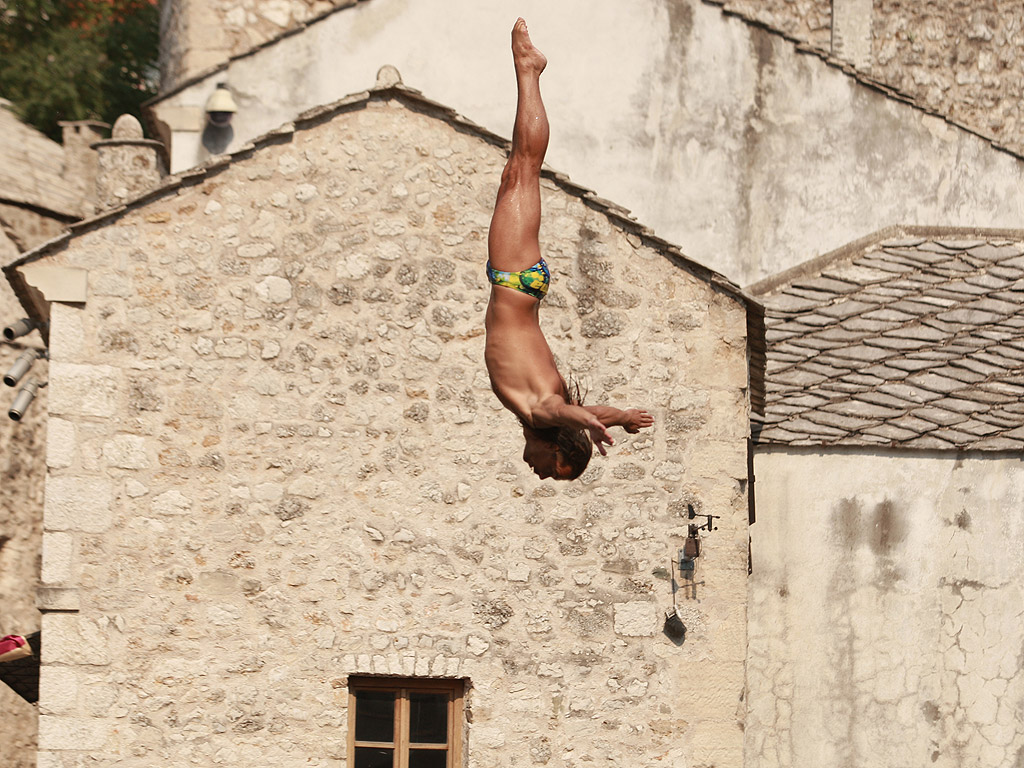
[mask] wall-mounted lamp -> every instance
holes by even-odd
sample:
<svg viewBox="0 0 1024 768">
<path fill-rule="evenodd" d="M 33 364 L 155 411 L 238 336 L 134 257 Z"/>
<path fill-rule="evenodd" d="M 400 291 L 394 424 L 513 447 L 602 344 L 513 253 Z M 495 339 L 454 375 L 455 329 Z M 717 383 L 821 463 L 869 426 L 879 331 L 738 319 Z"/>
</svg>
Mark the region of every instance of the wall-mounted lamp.
<svg viewBox="0 0 1024 768">
<path fill-rule="evenodd" d="M 23 352 L 18 357 L 3 377 L 4 384 L 10 387 L 15 386 L 29 370 L 37 359 L 48 356 L 46 350 L 28 349 Z"/>
<path fill-rule="evenodd" d="M 230 124 L 234 114 L 238 109 L 230 91 L 225 83 L 219 83 L 214 91 L 206 102 L 205 109 L 208 121 L 213 125 L 219 127 L 226 127 Z"/>
<path fill-rule="evenodd" d="M 9 410 L 9 418 L 15 421 L 20 421 L 25 412 L 36 396 L 40 388 L 46 386 L 46 383 L 40 383 L 34 378 L 29 378 L 19 390 Z"/>
</svg>

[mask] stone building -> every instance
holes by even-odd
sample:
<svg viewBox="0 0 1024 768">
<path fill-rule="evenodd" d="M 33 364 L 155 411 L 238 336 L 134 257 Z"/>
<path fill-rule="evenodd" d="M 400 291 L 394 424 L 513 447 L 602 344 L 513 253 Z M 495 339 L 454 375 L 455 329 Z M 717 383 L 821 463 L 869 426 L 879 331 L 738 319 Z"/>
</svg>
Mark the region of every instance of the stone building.
<svg viewBox="0 0 1024 768">
<path fill-rule="evenodd" d="M 765 300 L 768 349 L 766 413 L 755 454 L 758 521 L 751 527 L 753 564 L 749 616 L 747 764 L 753 768 L 822 765 L 933 765 L 941 767 L 1018 765 L 1024 750 L 1024 673 L 1020 665 L 1024 532 L 1020 511 L 1024 495 L 1024 316 L 1024 231 L 975 231 L 944 228 L 891 228 L 751 288 Z"/>
<path fill-rule="evenodd" d="M 523 13 L 552 62 L 543 82 L 553 123 L 550 163 L 625 206 L 696 260 L 743 283 L 765 277 L 898 221 L 972 228 L 888 231 L 761 286 L 769 303 L 790 301 L 808 272 L 851 259 L 893 260 L 886 247 L 899 239 L 924 264 L 935 242 L 984 283 L 993 279 L 971 249 L 1020 242 L 1019 233 L 973 229 L 1021 226 L 1020 9 L 1004 2 L 907 4 L 872 0 L 676 1 L 631 3 L 525 0 L 514 9 L 463 0 L 169 0 L 163 4 L 161 96 L 151 104 L 151 133 L 167 142 L 174 177 L 159 187 L 158 152 L 127 124 L 106 155 L 141 159 L 147 174 L 132 177 L 124 160 L 57 174 L 53 142 L 20 167 L 82 191 L 104 191 L 77 211 L 0 197 L 4 233 L 39 231 L 7 242 L 4 259 L 89 279 L 88 301 L 39 300 L 24 287 L 40 276 L 7 270 L 33 312 L 54 315 L 55 372 L 27 421 L 4 433 L 4 509 L 33 511 L 0 532 L 0 618 L 34 630 L 43 477 L 47 477 L 47 551 L 39 600 L 47 619 L 41 767 L 92 761 L 147 766 L 170 755 L 217 763 L 346 759 L 348 692 L 379 672 L 455 682 L 439 691 L 466 709 L 469 764 L 637 764 L 637 754 L 698 764 L 769 766 L 893 762 L 994 765 L 1012 761 L 1020 724 L 993 697 L 1020 702 L 1019 677 L 1007 668 L 1009 630 L 999 602 L 1017 600 L 1019 533 L 999 517 L 1019 496 L 1015 449 L 945 440 L 950 422 L 1013 433 L 987 389 L 974 399 L 918 388 L 900 395 L 976 406 L 938 422 L 912 417 L 865 419 L 864 408 L 898 407 L 839 371 L 827 396 L 813 391 L 823 358 L 775 359 L 773 402 L 756 456 L 759 490 L 748 597 L 742 585 L 747 536 L 740 512 L 750 472 L 739 465 L 741 311 L 757 306 L 608 204 L 554 173 L 545 181 L 546 233 L 563 278 L 547 308 L 548 332 L 565 363 L 584 373 L 595 396 L 643 400 L 653 391 L 660 425 L 650 441 L 628 438 L 576 488 L 543 485 L 522 474 L 509 421 L 480 380 L 474 324 L 484 288 L 475 264 L 502 157 L 495 137 L 402 88 L 380 88 L 322 111 L 318 106 L 365 87 L 382 61 L 395 61 L 413 84 L 503 134 L 513 111 L 507 13 Z M 676 595 L 688 632 L 678 648 L 658 632 L 671 600 L 669 561 L 689 532 L 688 508 L 730 511 L 706 537 L 693 582 Z M 34 766 L 35 710 L 0 687 L 0 763 Z M 222 82 L 240 106 L 230 129 L 211 142 L 203 109 Z M 651 267 L 642 290 L 618 292 L 606 278 L 624 272 L 626 253 Z M 804 350 L 831 351 L 846 328 L 791 328 Z M 123 204 L 24 259 L 19 256 L 94 209 Z M 332 159 L 320 176 L 298 146 Z M 906 616 L 915 655 L 891 628 Z M 100 128 L 82 123 L 80 147 L 97 142 Z M 937 648 L 962 623 L 963 647 Z M 42 466 L 41 424 L 49 425 L 48 468 Z M 899 722 L 913 737 L 895 741 L 885 725 Z M 824 308 L 843 303 L 842 295 L 816 292 Z M 977 374 L 967 356 L 948 367 Z M 10 140 L 0 154 L 37 144 Z M 775 325 L 794 319 L 776 305 Z"/>
<path fill-rule="evenodd" d="M 49 402 L 41 607 L 43 618 L 39 766 L 185 764 L 350 765 L 354 750 L 388 751 L 372 733 L 381 680 L 395 687 L 405 713 L 426 695 L 446 701 L 439 743 L 416 746 L 436 760 L 443 746 L 471 766 L 687 763 L 737 767 L 743 763 L 750 392 L 749 356 L 757 356 L 760 307 L 724 278 L 694 263 L 617 209 L 553 172 L 544 173 L 542 242 L 556 277 L 542 319 L 561 366 L 583 378 L 593 402 L 648 406 L 658 422 L 648 433 L 625 435 L 573 485 L 538 481 L 522 461 L 517 425 L 493 398 L 482 363 L 482 316 L 489 289 L 482 268 L 488 224 L 506 143 L 398 84 L 382 86 L 304 115 L 241 151 L 167 181 L 141 198 L 89 220 L 8 266 L 6 273 L 33 314 L 49 317 Z M 40 269 L 67 276 L 87 272 L 86 301 L 38 301 L 28 290 Z M 674 560 L 692 534 L 702 536 L 695 570 L 676 574 Z M 694 532 L 690 509 L 715 529 Z M 684 628 L 665 621 L 676 605 Z"/>
</svg>

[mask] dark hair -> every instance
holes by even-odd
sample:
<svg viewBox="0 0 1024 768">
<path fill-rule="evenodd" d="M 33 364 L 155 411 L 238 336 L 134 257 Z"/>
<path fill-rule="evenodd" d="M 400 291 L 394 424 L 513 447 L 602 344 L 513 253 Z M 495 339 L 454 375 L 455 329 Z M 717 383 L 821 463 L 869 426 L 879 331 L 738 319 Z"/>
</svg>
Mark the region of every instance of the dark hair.
<svg viewBox="0 0 1024 768">
<path fill-rule="evenodd" d="M 593 448 L 588 430 L 563 426 L 537 430 L 539 437 L 556 444 L 560 461 L 570 468 L 570 473 L 566 476 L 557 479 L 572 480 L 577 479 L 586 469 L 592 455 Z M 563 391 L 567 402 L 572 405 L 582 405 L 585 395 L 581 393 L 578 379 L 571 373 Z"/>
</svg>

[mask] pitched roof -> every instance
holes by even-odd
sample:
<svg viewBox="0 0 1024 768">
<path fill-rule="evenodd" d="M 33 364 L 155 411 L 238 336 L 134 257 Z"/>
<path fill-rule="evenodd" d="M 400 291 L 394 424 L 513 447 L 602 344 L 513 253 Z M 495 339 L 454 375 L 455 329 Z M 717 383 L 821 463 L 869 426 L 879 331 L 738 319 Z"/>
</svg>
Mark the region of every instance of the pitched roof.
<svg viewBox="0 0 1024 768">
<path fill-rule="evenodd" d="M 764 301 L 767 349 L 765 421 L 758 438 L 759 444 L 885 446 L 926 449 L 1021 450 L 1024 446 L 1024 231 L 905 227 L 888 229 L 747 288 Z"/>
<path fill-rule="evenodd" d="M 509 151 L 512 143 L 462 116 L 450 108 L 424 97 L 421 92 L 402 84 L 400 75 L 394 67 L 384 66 L 378 73 L 378 84 L 372 89 L 351 95 L 333 103 L 308 110 L 291 122 L 252 141 L 233 153 L 211 157 L 203 164 L 165 178 L 159 186 L 118 207 L 70 225 L 67 233 L 28 252 L 3 267 L 4 273 L 25 309 L 34 317 L 46 311 L 36 303 L 17 268 L 45 257 L 50 253 L 62 249 L 77 236 L 117 219 L 127 211 L 137 209 L 183 187 L 202 183 L 236 161 L 244 159 L 266 146 L 278 143 L 295 132 L 312 129 L 342 113 L 365 108 L 373 102 L 394 100 L 412 111 L 424 113 L 447 122 L 456 129 Z M 754 411 L 760 414 L 763 404 L 764 342 L 763 308 L 760 302 L 723 275 L 689 258 L 675 245 L 655 235 L 651 229 L 637 222 L 628 210 L 596 195 L 593 191 L 572 182 L 566 175 L 552 170 L 546 164 L 541 175 L 589 207 L 601 212 L 614 224 L 660 253 L 673 264 L 729 296 L 745 308 L 747 320 L 747 336 L 750 355 L 750 396 Z"/>
<path fill-rule="evenodd" d="M 78 218 L 82 213 L 83 191 L 63 178 L 65 156 L 63 147 L 24 123 L 11 111 L 9 102 L 0 99 L 0 134 L 3 138 L 3 146 L 0 150 L 0 199 L 45 210 L 70 218 Z"/>
</svg>

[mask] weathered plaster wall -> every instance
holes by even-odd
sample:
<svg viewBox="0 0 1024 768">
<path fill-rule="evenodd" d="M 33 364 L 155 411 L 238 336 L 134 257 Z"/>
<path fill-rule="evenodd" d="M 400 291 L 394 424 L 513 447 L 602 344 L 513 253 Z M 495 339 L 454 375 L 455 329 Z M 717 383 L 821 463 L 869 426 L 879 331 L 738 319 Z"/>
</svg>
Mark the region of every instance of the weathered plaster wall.
<svg viewBox="0 0 1024 768">
<path fill-rule="evenodd" d="M 54 305 L 43 573 L 45 604 L 72 612 L 45 614 L 40 737 L 41 766 L 186 764 L 344 766 L 348 673 L 466 676 L 471 682 L 468 766 L 682 763 L 725 767 L 742 765 L 747 539 L 745 310 L 736 300 L 683 271 L 579 199 L 545 181 L 542 241 L 556 277 L 541 316 L 561 363 L 584 376 L 593 402 L 650 406 L 658 426 L 639 436 L 616 435 L 617 446 L 574 484 L 539 482 L 522 461 L 517 424 L 491 394 L 482 362 L 485 239 L 504 152 L 441 121 L 390 103 L 375 103 L 280 139 L 195 186 L 185 187 L 79 237 L 47 259 L 89 268 L 90 300 L 82 307 Z M 705 545 L 695 594 L 678 596 L 689 633 L 679 647 L 660 631 L 672 595 L 665 571 L 686 535 L 685 502 L 724 517 Z"/>
<path fill-rule="evenodd" d="M 866 2 L 870 39 L 866 60 L 856 64 L 871 76 L 915 98 L 928 107 L 987 134 L 1020 152 L 1024 150 L 1024 124 L 1021 113 L 1021 97 L 1024 92 L 1024 61 L 1019 54 L 1024 37 L 1024 17 L 1020 4 L 1009 0 L 992 0 L 982 3 L 965 0 L 931 0 L 909 3 L 898 0 L 821 0 L 794 2 L 787 0 L 732 0 L 724 5 L 731 10 L 828 51 L 832 47 L 830 9 L 834 3 Z M 837 51 L 839 58 L 850 58 Z"/>
<path fill-rule="evenodd" d="M 515 10 L 528 18 L 535 41 L 551 59 L 542 86 L 553 127 L 549 163 L 628 209 L 691 256 L 741 283 L 751 282 L 894 223 L 942 223 L 951 225 L 1007 227 L 1020 225 L 1024 162 L 972 134 L 867 87 L 815 55 L 797 52 L 794 44 L 697 0 L 636 3 L 627 15 L 611 0 L 573 0 L 557 3 L 528 0 Z M 240 107 L 234 122 L 234 147 L 289 120 L 303 110 L 367 88 L 381 64 L 396 64 L 408 84 L 504 136 L 514 113 L 515 88 L 508 48 L 509 10 L 474 0 L 374 0 L 337 13 L 156 104 L 156 113 L 172 130 L 172 171 L 190 167 L 205 157 L 200 141 L 202 107 L 217 82 L 228 82 Z"/>
<path fill-rule="evenodd" d="M 1018 765 L 1024 752 L 1024 673 L 1020 657 L 1024 574 L 1024 468 L 1019 458 L 875 452 L 816 452 L 809 450 L 761 450 L 755 455 L 757 521 L 752 528 L 753 573 L 750 580 L 747 749 L 747 768 L 879 765 L 917 765 L 951 768 Z"/>
</svg>

